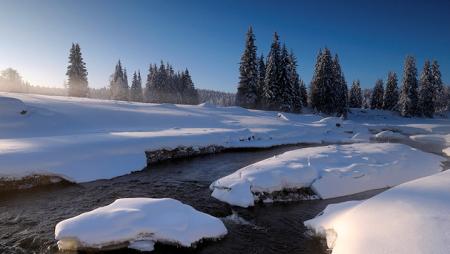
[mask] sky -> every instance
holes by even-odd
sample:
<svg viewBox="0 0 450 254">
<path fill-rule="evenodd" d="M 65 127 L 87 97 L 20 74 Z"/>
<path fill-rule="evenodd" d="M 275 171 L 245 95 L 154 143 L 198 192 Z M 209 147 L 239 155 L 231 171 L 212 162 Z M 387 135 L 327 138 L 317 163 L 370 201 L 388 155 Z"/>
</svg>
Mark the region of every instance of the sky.
<svg viewBox="0 0 450 254">
<path fill-rule="evenodd" d="M 244 46 L 246 32 L 249 26 L 253 27 L 259 54 L 267 54 L 275 31 L 279 33 L 280 40 L 296 53 L 299 63 L 298 72 L 307 85 L 311 80 L 316 57 L 320 48 L 328 47 L 334 53 L 338 53 L 347 82 L 359 79 L 363 87 L 372 87 L 377 79 L 386 79 L 387 71 L 395 71 L 401 78 L 404 59 L 406 55 L 416 56 L 419 73 L 426 58 L 439 60 L 444 82 L 450 85 L 450 0 L 405 1 L 390 0 L 364 1 L 318 1 L 212 0 L 208 1 L 184 0 L 121 1 L 93 0 L 0 0 L 0 70 L 9 67 L 17 69 L 24 79 L 35 85 L 62 87 L 66 79 L 65 75 L 70 47 L 73 42 L 79 42 L 89 73 L 89 86 L 98 88 L 106 86 L 119 58 L 130 74 L 138 69 L 145 78 L 150 63 L 158 63 L 162 60 L 170 62 L 176 69 L 189 69 L 196 87 L 231 92 L 236 90 L 239 74 L 239 62 Z"/>
</svg>

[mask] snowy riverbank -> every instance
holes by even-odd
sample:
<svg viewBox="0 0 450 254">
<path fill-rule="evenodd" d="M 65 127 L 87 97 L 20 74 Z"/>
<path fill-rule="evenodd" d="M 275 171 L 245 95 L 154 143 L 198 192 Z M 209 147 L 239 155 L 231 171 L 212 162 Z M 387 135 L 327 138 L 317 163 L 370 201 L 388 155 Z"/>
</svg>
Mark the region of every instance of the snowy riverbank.
<svg viewBox="0 0 450 254">
<path fill-rule="evenodd" d="M 81 182 L 114 177 L 144 168 L 148 162 L 144 152 L 172 151 L 176 149 L 198 151 L 205 147 L 212 146 L 227 148 L 252 148 L 301 143 L 312 144 L 368 142 L 377 132 L 388 129 L 409 134 L 444 133 L 450 129 L 450 121 L 446 119 L 409 119 L 401 118 L 389 112 L 380 111 L 354 110 L 347 122 L 337 118 L 326 118 L 313 114 L 285 114 L 232 107 L 218 107 L 206 104 L 196 106 L 165 104 L 148 104 L 65 97 L 23 94 L 1 93 L 0 98 L 0 177 L 2 181 L 16 180 L 31 175 L 48 175 L 61 177 L 70 181 Z"/>
<path fill-rule="evenodd" d="M 306 226 L 310 227 L 315 233 L 326 236 L 328 247 L 332 249 L 332 254 L 353 254 L 366 253 L 370 254 L 393 253 L 401 254 L 446 253 L 450 250 L 450 236 L 448 232 L 450 225 L 450 170 L 441 173 L 415 180 L 395 187 L 365 201 L 352 201 L 328 206 L 320 216 L 305 222 Z"/>
</svg>

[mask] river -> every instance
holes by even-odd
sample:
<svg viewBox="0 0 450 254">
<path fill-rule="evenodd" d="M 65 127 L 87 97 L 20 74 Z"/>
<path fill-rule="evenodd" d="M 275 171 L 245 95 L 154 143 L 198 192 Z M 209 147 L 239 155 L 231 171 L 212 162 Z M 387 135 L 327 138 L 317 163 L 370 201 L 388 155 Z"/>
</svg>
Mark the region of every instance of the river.
<svg viewBox="0 0 450 254">
<path fill-rule="evenodd" d="M 118 198 L 133 197 L 168 197 L 177 199 L 213 216 L 222 217 L 229 232 L 225 238 L 215 242 L 209 241 L 199 244 L 197 249 L 172 247 L 157 244 L 154 253 L 319 253 L 328 253 L 323 239 L 310 236 L 303 225 L 303 221 L 313 218 L 329 204 L 350 200 L 366 199 L 380 192 L 379 190 L 362 193 L 356 195 L 326 200 L 316 200 L 258 205 L 249 209 L 235 208 L 216 200 L 210 196 L 209 186 L 212 181 L 229 174 L 247 165 L 286 151 L 300 148 L 305 146 L 284 146 L 268 149 L 232 151 L 161 163 L 149 167 L 143 170 L 108 180 L 100 180 L 79 184 L 64 183 L 48 187 L 41 187 L 28 190 L 0 194 L 0 253 L 57 253 L 58 251 L 54 237 L 54 227 L 60 221 L 108 204 Z M 115 253 L 133 253 L 133 250 L 119 250 Z"/>
</svg>

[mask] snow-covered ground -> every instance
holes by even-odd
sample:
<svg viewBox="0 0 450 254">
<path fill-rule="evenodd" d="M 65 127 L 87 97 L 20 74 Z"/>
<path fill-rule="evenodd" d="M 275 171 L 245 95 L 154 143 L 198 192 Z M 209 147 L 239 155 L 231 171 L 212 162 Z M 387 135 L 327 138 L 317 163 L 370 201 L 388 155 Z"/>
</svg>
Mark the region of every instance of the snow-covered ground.
<svg viewBox="0 0 450 254">
<path fill-rule="evenodd" d="M 206 103 L 197 106 L 164 104 L 152 104 L 99 100 L 93 99 L 6 93 L 0 93 L 0 180 L 16 180 L 28 175 L 54 175 L 76 182 L 82 182 L 113 177 L 126 174 L 132 171 L 139 170 L 146 166 L 145 151 L 164 149 L 172 150 L 180 146 L 198 148 L 209 146 L 218 146 L 228 148 L 251 147 L 267 147 L 286 144 L 305 143 L 310 144 L 367 142 L 377 133 L 384 130 L 392 130 L 408 134 L 450 134 L 450 119 L 441 119 L 401 118 L 389 112 L 365 110 L 353 110 L 347 122 L 335 117 L 324 118 L 314 114 L 293 114 L 252 110 L 235 107 L 217 107 Z"/>
<path fill-rule="evenodd" d="M 191 207 L 176 200 L 167 198 L 163 199 L 140 198 L 117 199 L 111 204 L 60 222 L 55 226 L 55 238 L 58 242 L 58 246 L 61 250 L 94 249 L 125 247 L 146 251 L 152 251 L 154 244 L 158 242 L 189 247 L 203 239 L 217 239 L 227 235 L 227 230 L 220 219 L 198 211 Z"/>
<path fill-rule="evenodd" d="M 81 182 L 112 177 L 125 174 L 135 170 L 139 170 L 146 166 L 145 150 L 172 149 L 180 146 L 195 147 L 214 145 L 230 148 L 237 147 L 268 147 L 276 145 L 297 143 L 352 142 L 353 133 L 345 132 L 348 126 L 336 127 L 335 122 L 341 120 L 332 118 L 324 119 L 314 114 L 306 115 L 285 114 L 244 109 L 237 107 L 220 107 L 204 104 L 196 106 L 165 104 L 150 104 L 38 95 L 1 93 L 0 99 L 0 179 L 15 179 L 34 174 L 57 175 L 72 181 Z M 25 109 L 27 114 L 19 114 Z"/>
<path fill-rule="evenodd" d="M 387 253 L 406 254 L 421 254 L 425 253 L 436 254 L 445 254 L 450 252 L 450 172 L 448 170 L 437 174 L 419 179 L 397 186 L 363 202 L 353 201 L 328 206 L 322 215 L 305 222 L 305 225 L 313 229 L 315 233 L 326 236 L 328 246 L 333 249 L 332 254 L 383 254 Z"/>
<path fill-rule="evenodd" d="M 258 197 L 257 193 L 270 193 L 283 190 L 310 188 L 321 198 L 330 198 L 348 195 L 370 190 L 394 186 L 410 180 L 440 172 L 445 158 L 434 154 L 426 153 L 402 144 L 382 143 L 360 143 L 347 145 L 334 145 L 306 148 L 290 151 L 256 163 L 243 168 L 212 183 L 210 187 L 213 191 L 211 196 L 230 204 L 244 207 L 253 206 Z"/>
</svg>

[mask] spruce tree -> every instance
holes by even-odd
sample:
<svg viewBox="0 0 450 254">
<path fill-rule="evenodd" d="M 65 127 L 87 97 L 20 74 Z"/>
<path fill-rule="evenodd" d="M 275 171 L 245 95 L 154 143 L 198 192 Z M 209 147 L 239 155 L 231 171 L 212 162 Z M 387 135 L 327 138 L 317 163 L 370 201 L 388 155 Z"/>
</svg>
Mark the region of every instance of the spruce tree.
<svg viewBox="0 0 450 254">
<path fill-rule="evenodd" d="M 435 59 L 432 64 L 431 71 L 433 78 L 434 95 L 434 99 L 435 111 L 438 112 L 444 112 L 447 108 L 447 101 L 446 94 L 442 81 L 441 77 L 441 73 L 439 69 L 439 65 L 437 61 Z"/>
<path fill-rule="evenodd" d="M 319 52 L 311 85 L 311 102 L 313 109 L 326 114 L 331 114 L 336 112 L 335 102 L 336 100 L 335 78 L 335 74 L 333 70 L 333 61 L 330 50 L 326 48 L 323 52 Z"/>
<path fill-rule="evenodd" d="M 119 59 L 118 63 L 115 68 L 115 71 L 112 76 L 110 82 L 111 98 L 114 100 L 121 100 L 125 101 L 128 100 L 128 90 L 127 77 L 126 72 L 122 67 L 120 60 Z"/>
<path fill-rule="evenodd" d="M 374 87 L 371 98 L 371 104 L 370 108 L 373 109 L 382 109 L 383 107 L 383 100 L 384 94 L 383 81 L 380 79 L 378 79 Z"/>
<path fill-rule="evenodd" d="M 302 96 L 302 92 L 300 87 L 301 83 L 301 81 L 297 71 L 297 60 L 292 50 L 291 51 L 288 56 L 288 60 L 290 75 L 290 81 L 292 92 L 292 112 L 296 112 L 297 113 L 301 112 L 302 107 L 303 105 Z"/>
<path fill-rule="evenodd" d="M 267 58 L 266 69 L 266 73 L 264 83 L 264 108 L 271 110 L 279 110 L 279 100 L 281 97 L 281 90 L 279 85 L 280 59 L 280 51 L 279 38 L 277 33 L 275 33 L 274 37 L 269 54 Z"/>
<path fill-rule="evenodd" d="M 199 103 L 199 96 L 197 91 L 194 86 L 194 83 L 193 83 L 189 72 L 187 68 L 181 75 L 182 86 L 184 87 L 183 91 L 183 100 L 185 104 L 188 104 L 195 105 Z"/>
<path fill-rule="evenodd" d="M 255 38 L 251 26 L 247 33 L 246 43 L 244 52 L 241 57 L 240 67 L 239 69 L 240 73 L 238 90 L 236 96 L 236 101 L 237 105 L 242 107 L 249 108 L 256 108 L 257 99 L 258 95 L 258 66 L 256 53 Z"/>
<path fill-rule="evenodd" d="M 302 107 L 307 107 L 308 105 L 308 95 L 306 85 L 305 85 L 303 80 L 300 80 L 300 82 L 299 91 L 302 104 Z"/>
<path fill-rule="evenodd" d="M 137 74 L 135 71 L 133 75 L 132 84 L 130 90 L 130 100 L 133 101 L 138 102 L 142 102 L 143 100 L 143 96 L 141 80 L 140 73 Z"/>
<path fill-rule="evenodd" d="M 434 104 L 434 89 L 433 84 L 434 80 L 432 74 L 430 63 L 427 59 L 425 62 L 423 70 L 420 79 L 419 102 L 419 112 L 424 116 L 429 117 L 433 117 L 435 111 Z"/>
<path fill-rule="evenodd" d="M 353 81 L 350 91 L 349 106 L 349 107 L 354 108 L 361 108 L 362 106 L 362 93 L 360 83 L 360 81 L 358 80 Z"/>
<path fill-rule="evenodd" d="M 68 95 L 76 97 L 87 97 L 89 91 L 87 77 L 88 73 L 84 62 L 82 56 L 81 50 L 79 44 L 75 42 L 72 46 L 70 50 L 69 61 L 69 65 L 68 65 L 66 74 L 68 77 Z"/>
<path fill-rule="evenodd" d="M 404 69 L 402 86 L 400 96 L 399 105 L 400 115 L 408 117 L 416 116 L 418 113 L 418 91 L 417 70 L 415 64 L 415 59 L 411 56 L 407 56 L 405 62 Z"/>
<path fill-rule="evenodd" d="M 285 112 L 290 112 L 294 111 L 293 106 L 295 94 L 291 78 L 293 70 L 292 69 L 292 65 L 286 45 L 283 44 L 281 52 L 280 60 L 279 83 L 279 88 L 281 91 L 280 95 L 281 95 L 278 99 L 277 105 L 279 105 L 278 110 Z"/>
<path fill-rule="evenodd" d="M 263 57 L 262 53 L 258 61 L 258 76 L 257 91 L 256 108 L 262 108 L 264 95 L 264 82 L 266 70 L 266 68 L 264 60 L 264 55 Z"/>
<path fill-rule="evenodd" d="M 393 72 L 389 72 L 388 74 L 385 93 L 384 96 L 383 109 L 394 111 L 392 110 L 397 110 L 397 107 L 399 99 L 399 94 L 397 82 L 398 82 L 396 73 Z"/>
<path fill-rule="evenodd" d="M 339 62 L 339 58 L 337 54 L 336 54 L 333 60 L 333 88 L 335 96 L 335 101 L 334 103 L 336 112 L 340 115 L 346 116 L 347 114 L 348 90 L 344 75 L 343 75 L 341 67 Z"/>
</svg>

